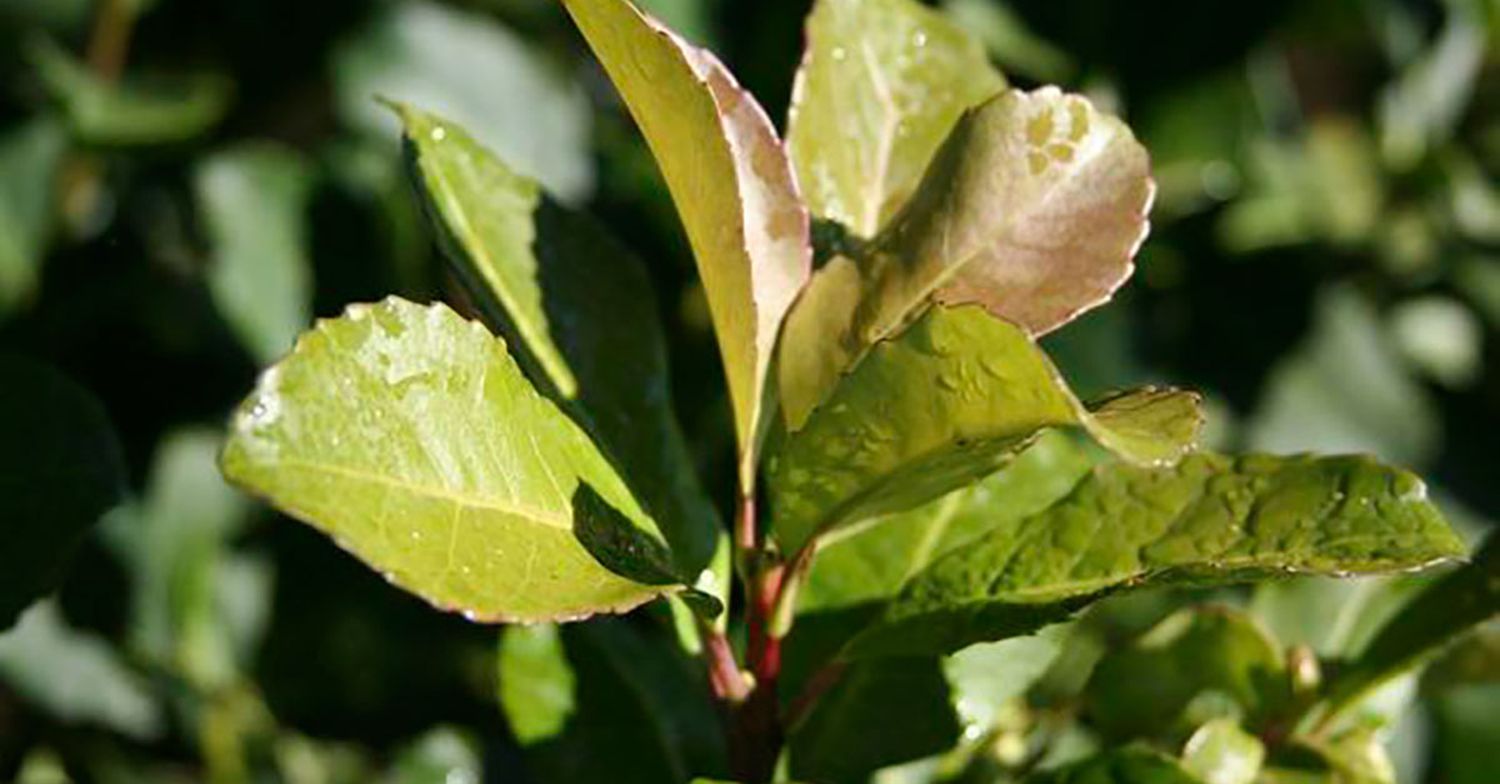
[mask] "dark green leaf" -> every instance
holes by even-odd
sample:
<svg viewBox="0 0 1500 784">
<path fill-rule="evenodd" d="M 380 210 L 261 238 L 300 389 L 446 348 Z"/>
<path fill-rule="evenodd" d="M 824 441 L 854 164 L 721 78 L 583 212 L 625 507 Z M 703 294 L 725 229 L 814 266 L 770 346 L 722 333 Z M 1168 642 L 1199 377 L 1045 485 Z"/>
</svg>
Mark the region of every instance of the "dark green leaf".
<svg viewBox="0 0 1500 784">
<path fill-rule="evenodd" d="M 208 73 L 176 73 L 150 77 L 130 78 L 118 85 L 104 81 L 62 49 L 49 42 L 41 42 L 31 48 L 31 58 L 44 84 L 61 106 L 76 137 L 84 143 L 111 146 L 131 146 L 179 143 L 198 137 L 216 126 L 229 109 L 232 85 L 224 76 Z"/>
<path fill-rule="evenodd" d="M 533 182 L 514 173 L 459 126 L 411 107 L 397 106 L 405 125 L 412 173 L 446 242 L 447 252 L 491 323 L 511 340 L 513 351 L 533 380 L 579 420 L 609 454 L 662 527 L 685 575 L 697 575 L 709 564 L 722 529 L 700 486 L 672 408 L 664 337 L 659 325 L 653 293 L 642 265 L 591 220 L 556 205 Z"/>
<path fill-rule="evenodd" d="M 1169 583 L 1218 584 L 1286 573 L 1343 574 L 1412 569 L 1460 556 L 1464 548 L 1426 496 L 1425 487 L 1415 476 L 1362 457 L 1239 457 L 1199 454 L 1188 457 L 1175 468 L 1151 469 L 1119 464 L 1100 466 L 1064 500 L 1045 512 L 1000 528 L 934 563 L 911 580 L 880 623 L 853 641 L 854 652 L 865 655 L 952 651 L 968 643 L 1022 634 L 1059 619 L 1105 594 L 1127 588 Z"/>
<path fill-rule="evenodd" d="M 850 667 L 805 720 L 791 730 L 789 744 L 791 776 L 821 782 L 862 782 L 876 769 L 926 756 L 951 748 L 960 730 L 938 659 L 896 659 L 858 663 Z"/>
<path fill-rule="evenodd" d="M 352 305 L 341 319 L 324 320 L 301 338 L 291 355 L 264 373 L 257 388 L 235 415 L 222 463 L 227 478 L 325 532 L 395 583 L 442 607 L 482 620 L 565 619 L 631 608 L 669 589 L 620 576 L 670 572 L 661 535 L 610 464 L 582 430 L 533 389 L 499 342 L 478 323 L 465 321 L 444 305 L 420 306 L 391 297 L 378 305 Z M 610 553 L 590 553 L 582 538 L 611 543 Z M 605 567 L 596 558 L 611 554 L 629 556 Z"/>
<path fill-rule="evenodd" d="M 1161 753 L 1144 747 L 1128 746 L 1104 752 L 1082 762 L 1057 771 L 1026 779 L 1027 784 L 1204 784 L 1200 780 L 1185 770 L 1178 761 Z"/>
<path fill-rule="evenodd" d="M 199 163 L 195 175 L 196 198 L 213 257 L 207 280 L 219 310 L 258 362 L 269 363 L 289 350 L 297 336 L 311 321 L 312 279 L 307 247 L 309 240 L 306 212 L 313 183 L 309 164 L 293 150 L 264 143 L 246 145 L 210 156 Z"/>
<path fill-rule="evenodd" d="M 1214 699 L 1227 699 L 1251 726 L 1257 726 L 1289 704 L 1291 693 L 1280 646 L 1246 616 L 1227 608 L 1203 608 L 1174 614 L 1131 645 L 1106 655 L 1096 666 L 1084 694 L 1090 723 L 1108 736 L 1118 739 L 1145 737 L 1183 737 L 1196 722 L 1187 713 L 1193 701 L 1211 694 Z"/>
<path fill-rule="evenodd" d="M 1314 716 L 1318 725 L 1327 724 L 1342 710 L 1390 679 L 1408 671 L 1462 633 L 1500 613 L 1500 536 L 1492 535 L 1471 562 L 1438 580 L 1403 608 L 1370 642 L 1347 669 L 1330 685 L 1328 698 Z"/>
<path fill-rule="evenodd" d="M 124 496 L 126 477 L 120 446 L 102 408 L 88 393 L 51 369 L 23 359 L 0 355 L 0 525 L 4 528 L 5 546 L 0 549 L 0 630 L 10 626 L 23 608 L 56 587 L 71 554 L 85 533 Z"/>
<path fill-rule="evenodd" d="M 681 654 L 664 634 L 654 634 L 619 620 L 566 626 L 508 626 L 501 639 L 499 684 L 502 707 L 539 780 L 561 784 L 609 781 L 650 783 L 687 781 L 691 774 L 723 773 L 725 764 L 722 727 L 707 699 L 707 686 L 700 668 Z"/>
<path fill-rule="evenodd" d="M 788 122 L 788 145 L 798 177 L 813 215 L 841 223 L 860 237 L 871 237 L 909 199 L 933 155 L 964 111 L 1004 88 L 1004 78 L 991 67 L 979 43 L 937 11 L 912 0 L 819 0 L 807 20 L 806 49 L 798 75 Z"/>
<path fill-rule="evenodd" d="M 713 53 L 687 43 L 624 0 L 563 0 L 566 7 L 623 98 L 652 151 L 672 196 L 696 259 L 726 373 L 740 450 L 739 479 L 745 493 L 753 489 L 760 440 L 766 425 L 767 382 L 781 321 L 811 270 L 808 216 L 797 194 L 790 163 L 770 121 L 750 93 L 741 88 Z"/>
<path fill-rule="evenodd" d="M 774 532 L 783 549 L 794 550 L 813 537 L 850 523 L 915 507 L 995 470 L 1046 427 L 1075 426 L 1085 429 L 1101 444 L 1131 460 L 1149 464 L 1170 464 L 1193 446 L 1202 422 L 1196 395 L 1152 388 L 1125 394 L 1086 409 L 1067 388 L 1043 352 L 1021 330 L 974 306 L 935 306 L 893 339 L 878 345 L 840 384 L 804 425 L 775 446 L 767 464 Z"/>
</svg>

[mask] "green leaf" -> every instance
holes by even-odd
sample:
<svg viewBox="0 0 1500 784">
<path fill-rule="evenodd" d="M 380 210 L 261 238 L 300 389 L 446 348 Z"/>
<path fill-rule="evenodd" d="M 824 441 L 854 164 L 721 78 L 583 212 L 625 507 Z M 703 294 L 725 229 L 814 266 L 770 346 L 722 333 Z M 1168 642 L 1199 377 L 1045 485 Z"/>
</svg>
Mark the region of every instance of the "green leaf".
<svg viewBox="0 0 1500 784">
<path fill-rule="evenodd" d="M 1441 780 L 1453 784 L 1487 784 L 1493 778 L 1495 749 L 1500 748 L 1500 723 L 1494 720 L 1500 713 L 1500 681 L 1456 688 L 1435 698 L 1431 703 L 1437 728 L 1434 761 Z"/>
<path fill-rule="evenodd" d="M 1227 699 L 1251 726 L 1258 726 L 1287 705 L 1292 697 L 1284 658 L 1277 642 L 1245 615 L 1226 607 L 1207 607 L 1175 613 L 1132 644 L 1105 656 L 1095 667 L 1084 694 L 1090 723 L 1110 738 L 1123 739 L 1141 737 L 1180 737 L 1196 723 L 1188 710 L 1195 700 L 1212 694 L 1215 699 Z"/>
<path fill-rule="evenodd" d="M 942 752 L 955 744 L 960 731 L 940 665 L 937 659 L 917 658 L 862 662 L 851 666 L 804 720 L 792 728 L 788 744 L 791 777 L 822 782 L 864 781 L 876 769 Z"/>
<path fill-rule="evenodd" d="M 314 180 L 308 164 L 296 151 L 267 143 L 246 144 L 208 157 L 198 164 L 194 180 L 196 198 L 213 256 L 207 282 L 220 312 L 258 362 L 268 363 L 288 351 L 298 335 L 311 321 L 312 280 L 307 251 L 309 236 L 306 213 Z"/>
<path fill-rule="evenodd" d="M 1042 630 L 1039 634 L 1012 638 L 997 642 L 971 645 L 944 659 L 943 670 L 952 692 L 954 707 L 965 727 L 966 737 L 976 737 L 996 727 L 1010 702 L 1024 695 L 1031 685 L 1040 679 L 1061 654 L 1071 628 L 1065 625 L 1058 625 Z"/>
<path fill-rule="evenodd" d="M 1034 92 L 1006 91 L 964 114 L 940 149 L 909 204 L 855 259 L 839 256 L 820 269 L 788 319 L 780 367 L 784 420 L 795 431 L 837 386 L 841 375 L 860 361 L 875 344 L 900 330 L 934 299 L 945 304 L 976 303 L 1033 335 L 1044 334 L 1108 299 L 1133 271 L 1132 257 L 1145 236 L 1153 188 L 1146 153 L 1120 120 L 1096 111 L 1084 98 L 1045 88 Z"/>
<path fill-rule="evenodd" d="M 1101 753 L 1084 761 L 1057 771 L 1043 774 L 1026 779 L 1027 784 L 1203 784 L 1176 760 L 1157 751 L 1141 746 L 1126 746 Z"/>
<path fill-rule="evenodd" d="M 0 681 L 52 718 L 68 723 L 86 723 L 105 727 L 133 739 L 142 741 L 159 737 L 164 729 L 164 716 L 145 679 L 128 668 L 105 639 L 69 627 L 54 602 L 40 602 L 25 613 L 17 625 L 0 636 Z"/>
<path fill-rule="evenodd" d="M 23 359 L 0 355 L 0 432 L 6 435 L 0 443 L 0 530 L 4 531 L 5 545 L 0 551 L 0 631 L 10 626 L 25 607 L 58 585 L 74 549 L 89 529 L 125 496 L 126 473 L 121 450 L 103 408 L 90 394 L 50 368 Z"/>
<path fill-rule="evenodd" d="M 66 136 L 59 124 L 48 117 L 38 117 L 0 137 L 0 318 L 31 295 L 36 286 L 52 220 L 55 192 L 55 179 L 66 148 Z"/>
<path fill-rule="evenodd" d="M 1435 653 L 1462 633 L 1500 614 L 1500 537 L 1491 535 L 1472 562 L 1446 575 L 1422 592 L 1390 620 L 1329 687 L 1325 702 L 1314 712 L 1312 720 L 1317 726 L 1326 726 L 1342 711 L 1391 679 L 1408 671 Z"/>
<path fill-rule="evenodd" d="M 1084 446 L 1061 432 L 1046 432 L 997 473 L 915 509 L 870 520 L 834 531 L 821 539 L 806 582 L 800 590 L 796 624 L 784 645 L 786 679 L 793 682 L 837 653 L 840 647 L 879 614 L 884 604 L 896 596 L 904 582 L 934 560 L 994 528 L 1042 511 L 1069 492 L 1094 463 Z"/>
<path fill-rule="evenodd" d="M 531 387 L 500 342 L 477 323 L 463 320 L 444 305 L 420 306 L 391 297 L 378 305 L 352 305 L 340 319 L 325 320 L 301 338 L 290 356 L 263 374 L 256 390 L 236 412 L 221 464 L 228 479 L 324 532 L 393 581 L 439 607 L 487 621 L 572 619 L 603 611 L 624 611 L 670 589 L 669 557 L 652 522 L 587 435 Z"/>
<path fill-rule="evenodd" d="M 1438 426 L 1438 415 L 1425 389 L 1405 368 L 1370 303 L 1358 291 L 1343 285 L 1319 293 L 1313 330 L 1306 344 L 1285 360 L 1272 373 L 1260 408 L 1247 425 L 1250 447 L 1271 452 L 1308 451 L 1367 452 L 1405 464 L 1421 463 L 1431 456 L 1441 436 Z"/>
<path fill-rule="evenodd" d="M 1182 757 L 1182 766 L 1205 784 L 1254 784 L 1265 757 L 1265 747 L 1257 737 L 1246 732 L 1232 719 L 1220 718 L 1204 723 L 1187 741 Z"/>
<path fill-rule="evenodd" d="M 582 202 L 593 192 L 595 176 L 591 145 L 592 113 L 587 93 L 562 62 L 553 62 L 544 50 L 494 20 L 491 15 L 422 0 L 391 4 L 334 49 L 332 73 L 337 110 L 350 125 L 373 135 L 394 138 L 400 126 L 375 100 L 379 97 L 423 106 L 473 130 L 478 142 L 514 165 L 525 176 L 541 181 L 551 193 L 571 204 Z"/>
<path fill-rule="evenodd" d="M 623 0 L 563 0 L 571 15 L 620 93 L 652 151 L 676 205 L 697 262 L 725 368 L 740 448 L 739 477 L 743 493 L 753 488 L 759 443 L 766 421 L 766 382 L 781 321 L 810 272 L 811 254 L 808 223 L 785 152 L 763 110 L 711 53 L 689 44 Z"/>
<path fill-rule="evenodd" d="M 1396 784 L 1394 768 L 1379 738 L 1372 732 L 1359 730 L 1329 739 L 1298 737 L 1274 755 L 1262 774 L 1262 781 L 1271 784 L 1300 784 L 1307 782 L 1334 784 Z"/>
<path fill-rule="evenodd" d="M 252 556 L 230 551 L 229 542 L 242 528 L 249 508 L 244 498 L 225 483 L 216 465 L 222 441 L 217 433 L 196 429 L 171 432 L 157 448 L 143 502 L 109 518 L 101 532 L 125 565 L 132 584 L 130 638 L 134 651 L 205 691 L 226 686 L 248 669 L 270 609 L 271 589 L 269 564 Z"/>
<path fill-rule="evenodd" d="M 862 237 L 871 237 L 910 198 L 933 155 L 964 111 L 1005 88 L 1005 79 L 991 67 L 983 49 L 967 33 L 937 11 L 912 0 L 819 0 L 807 20 L 806 47 L 796 80 L 788 123 L 788 148 L 812 215 L 838 222 Z"/>
<path fill-rule="evenodd" d="M 935 559 L 994 528 L 1043 511 L 1073 488 L 1095 463 L 1082 445 L 1060 432 L 1045 432 L 999 471 L 982 480 L 915 509 L 868 520 L 860 525 L 846 527 L 823 537 L 806 582 L 799 595 L 799 613 L 812 613 L 886 601 L 896 595 L 907 578 L 921 571 Z"/>
<path fill-rule="evenodd" d="M 1172 463 L 1192 446 L 1202 422 L 1195 394 L 1148 388 L 1103 401 L 1089 410 L 1066 388 L 1044 353 L 1019 329 L 974 306 L 934 306 L 895 338 L 877 345 L 800 428 L 776 445 L 766 464 L 775 533 L 784 550 L 795 550 L 816 535 L 859 520 L 909 509 L 994 471 L 1046 427 L 1080 426 L 1107 448 L 1141 463 Z"/>
<path fill-rule="evenodd" d="M 448 253 L 488 320 L 511 340 L 513 352 L 532 378 L 580 422 L 609 453 L 663 529 L 684 574 L 697 575 L 709 564 L 722 528 L 698 481 L 672 406 L 664 336 L 659 325 L 654 296 L 643 266 L 597 224 L 550 201 L 533 181 L 516 174 L 457 125 L 411 107 L 396 106 L 404 124 L 413 175 L 446 242 Z"/>
<path fill-rule="evenodd" d="M 55 44 L 43 40 L 30 48 L 29 55 L 44 85 L 61 107 L 75 136 L 84 143 L 111 146 L 137 146 L 181 143 L 195 138 L 214 128 L 229 110 L 233 84 L 221 74 L 181 72 L 126 79 L 122 84 L 107 83 Z"/>
<path fill-rule="evenodd" d="M 428 731 L 397 752 L 390 775 L 385 779 L 385 784 L 476 784 L 483 780 L 483 766 L 478 742 L 469 732 L 455 727 L 441 726 Z"/>
<path fill-rule="evenodd" d="M 1392 575 L 1349 579 L 1312 577 L 1261 583 L 1255 586 L 1250 609 L 1278 639 L 1288 644 L 1305 644 L 1321 656 L 1329 658 L 1346 658 L 1359 652 L 1383 625 L 1425 584 L 1423 579 L 1407 575 Z"/>
<path fill-rule="evenodd" d="M 499 681 L 501 705 L 534 774 L 547 782 L 684 782 L 693 774 L 714 774 L 726 772 L 722 728 L 707 698 L 707 685 L 698 664 L 684 657 L 667 636 L 620 621 L 597 621 L 560 628 L 548 625 L 506 627 L 501 639 Z"/>
<path fill-rule="evenodd" d="M 955 650 L 968 643 L 1016 636 L 1061 619 L 1103 595 L 1123 589 L 1175 583 L 1222 584 L 1281 574 L 1349 574 L 1414 569 L 1459 556 L 1465 551 L 1415 476 L 1364 457 L 1230 457 L 1200 453 L 1187 458 L 1174 468 L 1143 468 L 1120 464 L 1100 466 L 1065 499 L 1044 512 L 997 529 L 936 562 L 910 580 L 881 623 L 854 640 L 852 654 L 886 655 Z"/>
</svg>

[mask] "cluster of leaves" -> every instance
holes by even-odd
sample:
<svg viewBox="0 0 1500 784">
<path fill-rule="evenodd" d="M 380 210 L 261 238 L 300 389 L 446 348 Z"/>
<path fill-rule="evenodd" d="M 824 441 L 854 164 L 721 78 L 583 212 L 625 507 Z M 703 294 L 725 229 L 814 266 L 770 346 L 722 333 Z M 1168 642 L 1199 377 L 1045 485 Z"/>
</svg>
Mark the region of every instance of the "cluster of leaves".
<svg viewBox="0 0 1500 784">
<path fill-rule="evenodd" d="M 904 0 L 822 1 L 814 8 L 784 145 L 763 110 L 715 58 L 622 2 L 565 2 L 646 139 L 685 228 L 727 381 L 739 493 L 728 531 L 697 479 L 702 448 L 678 428 L 657 304 L 643 264 L 575 205 L 590 189 L 575 86 L 535 69 L 503 32 L 432 5 L 408 4 L 337 55 L 342 112 L 372 134 L 324 160 L 349 186 L 376 196 L 402 289 L 425 299 L 415 229 L 378 136 L 393 114 L 366 99 L 374 87 L 395 98 L 412 178 L 480 326 L 445 307 L 392 299 L 322 322 L 270 371 L 236 415 L 222 465 L 233 480 L 328 533 L 398 586 L 474 620 L 561 621 L 648 604 L 636 618 L 506 627 L 500 649 L 500 702 L 532 769 L 542 780 L 685 780 L 697 774 L 810 780 L 967 781 L 1392 782 L 1397 767 L 1381 743 L 1414 690 L 1413 663 L 1496 608 L 1490 555 L 1440 580 L 1263 584 L 1249 602 L 1210 587 L 1295 572 L 1340 575 L 1420 568 L 1464 553 L 1413 476 L 1366 458 L 1228 457 L 1199 450 L 1200 404 L 1193 394 L 1153 387 L 1080 401 L 1037 340 L 1110 297 L 1130 274 L 1155 186 L 1131 130 L 1080 95 L 1009 89 L 984 51 L 1042 73 L 1067 68 L 1062 55 L 1032 40 L 1021 47 L 981 2 L 946 4 L 984 44 L 938 13 Z M 372 775 L 367 761 L 278 727 L 245 675 L 266 618 L 267 560 L 227 549 L 247 518 L 244 504 L 207 475 L 218 438 L 189 430 L 162 444 L 145 498 L 111 515 L 102 538 L 132 576 L 130 651 L 195 695 L 165 714 L 132 668 L 43 603 L 0 643 L 0 674 L 29 700 L 151 740 L 173 721 L 191 725 L 213 778 L 239 781 L 266 760 L 286 778 L 351 781 Z M 25 307 L 49 241 L 95 236 L 113 221 L 108 191 L 118 151 L 176 146 L 209 133 L 232 105 L 226 80 L 212 73 L 119 82 L 42 40 L 24 49 L 58 109 L 12 136 L 0 163 L 20 173 L 0 205 L 0 307 Z M 210 152 L 192 171 L 193 210 L 210 249 L 203 282 L 224 322 L 259 362 L 281 356 L 312 312 L 306 217 L 318 170 L 303 152 L 258 142 Z M 71 503 L 6 551 L 5 607 L 12 615 L 56 583 L 74 539 L 124 494 L 118 446 L 88 396 L 43 367 L 6 366 L 12 431 L 59 453 L 19 455 L 4 475 L 65 489 Z M 1354 188 L 1304 181 L 1306 166 L 1290 162 L 1215 217 L 1220 240 L 1248 253 L 1302 241 L 1388 260 L 1387 248 L 1427 250 L 1413 288 L 1484 278 L 1483 264 L 1435 265 L 1431 243 L 1361 245 L 1379 212 L 1411 213 L 1376 199 L 1353 225 Z M 1458 727 L 1483 727 L 1491 640 L 1481 635 L 1446 655 L 1454 675 L 1420 682 Z M 1284 413 L 1307 399 L 1288 392 L 1249 436 L 1252 447 L 1300 449 L 1304 426 L 1403 416 L 1401 409 Z M 1159 167 L 1169 221 L 1191 221 L 1216 197 L 1215 164 L 1192 151 Z M 1459 98 L 1436 107 L 1450 122 L 1399 133 L 1413 112 L 1389 110 L 1384 165 L 1409 172 L 1452 138 Z M 412 745 L 386 775 L 404 781 L 478 769 L 468 741 L 441 732 Z M 1461 153 L 1440 153 L 1454 219 L 1473 238 L 1486 192 Z M 1403 315 L 1402 349 L 1440 384 L 1462 384 L 1466 366 Z M 536 111 L 490 111 L 452 77 L 488 61 Z M 1308 605 L 1354 603 L 1316 651 L 1283 646 L 1319 637 Z M 1449 63 L 1475 47 L 1458 20 L 1439 44 Z M 1331 338 L 1302 365 L 1365 357 Z M 1351 438 L 1346 445 L 1417 462 L 1427 453 Z M 1330 312 L 1364 315 L 1363 292 L 1330 294 Z M 1222 603 L 1176 612 L 1163 586 Z M 56 694 L 62 670 L 77 674 L 95 700 Z M 53 762 L 44 752 L 26 768 L 44 778 Z M 43 517 L 22 495 L 14 519 Z M 1056 623 L 1114 593 L 1079 622 Z M 1359 390 L 1376 402 L 1412 396 Z M 65 210 L 47 210 L 55 182 Z M 1287 370 L 1286 390 L 1311 383 Z"/>
</svg>

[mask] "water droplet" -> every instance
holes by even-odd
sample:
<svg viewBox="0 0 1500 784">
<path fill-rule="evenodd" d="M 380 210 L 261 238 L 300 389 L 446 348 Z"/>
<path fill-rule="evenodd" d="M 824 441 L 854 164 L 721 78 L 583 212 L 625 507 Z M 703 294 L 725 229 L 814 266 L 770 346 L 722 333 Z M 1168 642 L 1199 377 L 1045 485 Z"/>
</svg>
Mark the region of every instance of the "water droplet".
<svg viewBox="0 0 1500 784">
<path fill-rule="evenodd" d="M 914 47 L 921 48 L 927 44 L 927 36 L 925 32 L 919 30 L 914 33 L 912 37 L 912 43 Z"/>
<path fill-rule="evenodd" d="M 430 133 L 431 140 L 435 142 L 442 142 L 446 137 L 446 132 L 445 128 L 439 126 L 433 128 Z"/>
<path fill-rule="evenodd" d="M 471 622 L 477 622 L 479 618 L 477 613 L 471 609 L 464 609 L 461 613 L 462 617 Z"/>
<path fill-rule="evenodd" d="M 419 542 L 422 537 L 421 531 L 413 529 L 409 534 L 410 538 L 413 542 Z"/>
<path fill-rule="evenodd" d="M 842 47 L 835 47 L 831 52 L 832 58 L 836 61 L 842 61 L 846 59 L 847 55 L 846 50 Z"/>
</svg>

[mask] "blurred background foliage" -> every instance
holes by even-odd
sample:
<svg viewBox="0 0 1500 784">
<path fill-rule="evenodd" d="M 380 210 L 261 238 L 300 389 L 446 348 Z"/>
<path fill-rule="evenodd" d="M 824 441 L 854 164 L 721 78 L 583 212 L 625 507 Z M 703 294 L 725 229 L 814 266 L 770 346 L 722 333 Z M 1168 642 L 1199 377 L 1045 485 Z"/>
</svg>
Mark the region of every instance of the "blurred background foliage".
<svg viewBox="0 0 1500 784">
<path fill-rule="evenodd" d="M 521 753 L 495 706 L 494 632 L 434 611 L 385 583 L 309 529 L 286 522 L 222 485 L 213 462 L 226 413 L 310 320 L 389 293 L 461 302 L 403 177 L 394 117 L 373 99 L 386 95 L 446 114 L 562 200 L 598 213 L 649 262 L 671 343 L 676 401 L 708 485 L 727 498 L 734 477 L 727 401 L 687 247 L 648 152 L 557 5 L 541 0 L 0 0 L 0 356 L 0 400 L 15 409 L 0 437 L 0 467 L 35 461 L 52 425 L 100 458 L 106 502 L 69 498 L 75 517 L 113 506 L 75 551 L 54 593 L 0 637 L 0 778 L 23 781 L 448 782 L 517 780 Z M 982 40 L 1016 84 L 1062 83 L 1125 115 L 1152 153 L 1160 192 L 1136 280 L 1118 300 L 1046 341 L 1082 393 L 1160 379 L 1205 390 L 1212 405 L 1212 444 L 1223 449 L 1366 451 L 1422 471 L 1453 520 L 1477 541 L 1500 512 L 1500 3 L 1492 0 L 1059 1 L 944 0 L 940 5 Z M 1492 625 L 1418 679 L 1403 679 L 1370 717 L 1404 782 L 1493 783 L 1500 729 L 1500 634 Z M 1060 659 L 1013 649 L 997 660 L 1037 678 L 1017 719 L 1016 694 L 966 691 L 966 673 L 986 670 L 983 650 L 950 663 L 947 681 L 971 746 L 964 774 L 983 782 L 983 763 L 1027 754 L 1027 734 L 1056 706 L 1109 698 L 1085 689 L 1093 667 L 1146 667 L 1132 641 L 1186 600 L 1174 594 L 1110 604 L 1072 629 Z M 692 39 L 716 49 L 772 113 L 784 115 L 807 2 L 656 0 L 644 4 Z M 1243 607 L 1280 638 L 1333 658 L 1354 650 L 1410 591 L 1410 578 L 1288 583 L 1209 597 Z M 64 506 L 62 484 L 21 487 L 46 502 L 7 500 L 0 513 L 7 538 Z M 1132 719 L 1093 707 L 1093 728 L 1054 733 L 1058 759 L 1123 732 Z M 881 773 L 881 781 L 928 781 L 949 761 L 932 760 Z"/>
</svg>

